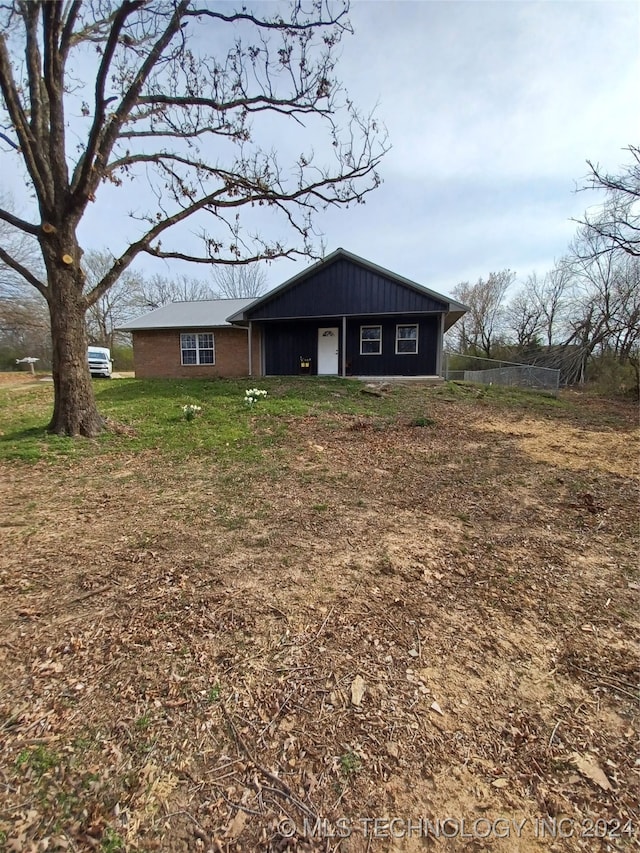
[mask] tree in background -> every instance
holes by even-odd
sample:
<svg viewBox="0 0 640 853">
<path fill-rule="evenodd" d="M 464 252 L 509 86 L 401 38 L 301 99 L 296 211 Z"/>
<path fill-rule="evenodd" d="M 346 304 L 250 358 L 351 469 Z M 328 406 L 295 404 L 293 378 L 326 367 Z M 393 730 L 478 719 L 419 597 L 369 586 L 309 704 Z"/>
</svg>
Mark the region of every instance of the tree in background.
<svg viewBox="0 0 640 853">
<path fill-rule="evenodd" d="M 585 226 L 595 237 L 601 238 L 597 245 L 599 251 L 608 253 L 620 250 L 633 256 L 640 256 L 640 146 L 632 145 L 627 148 L 631 156 L 631 163 L 621 169 L 617 176 L 603 172 L 597 164 L 587 161 L 590 171 L 584 189 L 605 190 L 605 200 L 595 212 L 586 214 L 580 224 Z"/>
<path fill-rule="evenodd" d="M 15 366 L 16 358 L 29 356 L 38 358 L 42 365 L 49 365 L 51 357 L 51 347 L 49 319 L 45 300 L 26 283 L 20 274 L 0 260 L 0 366 L 6 368 Z M 14 258 L 24 265 L 28 264 L 37 268 L 39 252 L 37 242 L 29 235 L 16 231 L 7 223 L 0 220 L 0 245 L 9 247 Z M 0 206 L 15 206 L 13 199 L 5 193 L 0 193 Z"/>
<path fill-rule="evenodd" d="M 576 332 L 584 334 L 587 328 L 590 332 L 590 342 L 595 337 L 595 344 L 589 352 L 600 350 L 602 364 L 613 361 L 621 368 L 629 364 L 635 373 L 635 392 L 640 397 L 640 318 L 638 308 L 640 241 L 640 146 L 631 145 L 627 148 L 632 160 L 615 175 L 602 171 L 599 166 L 587 160 L 590 171 L 584 189 L 605 191 L 604 202 L 593 212 L 587 212 L 580 222 L 581 227 L 574 242 L 573 251 L 578 278 L 591 283 L 588 299 L 583 303 L 582 317 L 572 319 Z M 612 258 L 612 264 L 601 264 L 602 257 Z"/>
<path fill-rule="evenodd" d="M 0 91 L 2 95 L 3 170 L 24 168 L 29 188 L 35 196 L 37 212 L 27 218 L 0 207 L 0 218 L 15 231 L 37 239 L 45 274 L 16 257 L 5 244 L 0 245 L 0 259 L 45 297 L 51 319 L 54 408 L 49 430 L 61 434 L 97 435 L 105 424 L 97 409 L 86 360 L 85 313 L 107 293 L 140 254 L 204 264 L 243 264 L 263 259 L 313 254 L 313 215 L 328 206 L 361 202 L 380 182 L 377 169 L 387 145 L 373 118 L 360 115 L 335 77 L 335 56 L 342 36 L 350 31 L 346 7 L 314 2 L 306 9 L 294 2 L 285 21 L 281 7 L 261 6 L 258 13 L 194 5 L 190 0 L 111 2 L 15 2 L 0 9 Z M 99 281 L 88 291 L 78 233 L 90 205 L 101 205 L 105 187 L 129 186 L 135 194 L 134 235 Z M 299 154 L 283 166 L 275 153 L 275 139 L 294 136 Z M 201 250 L 187 250 L 182 227 L 187 222 L 201 233 Z M 262 208 L 268 212 L 269 233 L 255 226 Z M 246 207 L 250 219 L 247 231 L 239 214 Z M 280 219 L 287 235 L 272 236 Z M 145 210 L 144 182 L 151 198 Z M 79 73 L 88 85 L 77 86 Z M 217 45 L 215 53 L 203 45 Z"/>
<path fill-rule="evenodd" d="M 578 349 L 581 359 L 581 370 L 572 377 L 568 377 L 568 381 L 584 381 L 587 360 L 595 353 L 602 359 L 612 359 L 620 365 L 631 364 L 638 378 L 638 353 L 640 340 L 640 257 L 620 250 L 606 251 L 609 239 L 586 226 L 578 231 L 566 261 L 570 270 L 571 294 L 566 307 L 565 323 L 569 331 L 563 346 Z"/>
<path fill-rule="evenodd" d="M 134 316 L 138 316 L 143 313 L 173 302 L 190 301 L 198 301 L 216 298 L 213 290 L 210 285 L 201 280 L 182 275 L 171 277 L 157 274 L 149 278 L 142 278 L 131 294 L 131 305 L 134 310 Z"/>
<path fill-rule="evenodd" d="M 256 298 L 267 291 L 267 276 L 263 267 L 255 264 L 244 266 L 214 267 L 213 272 L 214 292 L 217 298 L 228 298 L 232 299 L 245 298 Z"/>
<path fill-rule="evenodd" d="M 15 368 L 16 358 L 33 357 L 40 359 L 38 367 L 49 366 L 51 358 L 51 341 L 49 319 L 46 303 L 36 292 L 29 288 L 24 287 L 10 292 L 0 291 L 0 368 L 4 369 Z"/>
<path fill-rule="evenodd" d="M 145 286 L 144 278 L 140 273 L 127 269 L 122 275 L 111 288 L 110 288 L 88 308 L 86 315 L 87 334 L 89 343 L 114 349 L 116 345 L 128 342 L 130 336 L 126 333 L 119 333 L 117 330 L 137 313 L 135 305 L 136 296 Z M 103 278 L 114 262 L 113 255 L 104 251 L 90 251 L 83 256 L 82 265 L 85 277 L 85 290 L 90 293 Z"/>
<path fill-rule="evenodd" d="M 563 316 L 563 311 L 571 280 L 570 260 L 563 258 L 548 272 L 542 277 L 534 273 L 530 274 L 521 288 L 517 290 L 507 305 L 505 311 L 507 338 L 522 350 L 545 346 L 549 349 L 557 341 Z"/>
<path fill-rule="evenodd" d="M 505 315 L 503 301 L 507 291 L 515 279 L 515 273 L 507 269 L 496 273 L 491 273 L 486 280 L 480 278 L 473 286 L 467 282 L 459 283 L 453 290 L 453 295 L 464 304 L 468 306 L 468 311 L 454 327 L 454 333 L 457 337 L 459 351 L 487 358 L 493 357 L 495 347 L 500 341 L 504 328 Z"/>
<path fill-rule="evenodd" d="M 544 327 L 544 309 L 539 294 L 543 284 L 534 272 L 527 279 L 523 287 L 516 292 L 505 308 L 505 326 L 506 334 L 514 341 L 516 346 L 523 351 L 539 346 Z"/>
<path fill-rule="evenodd" d="M 456 352 L 467 357 L 482 357 L 559 369 L 563 384 L 583 383 L 589 378 L 598 380 L 610 390 L 633 390 L 640 393 L 640 258 L 620 250 L 609 252 L 603 250 L 605 239 L 584 226 L 576 235 L 567 254 L 544 276 L 530 275 L 519 289 L 507 301 L 507 290 L 494 282 L 494 288 L 486 287 L 492 278 L 479 280 L 475 286 L 464 282 L 453 291 L 471 310 L 452 329 L 449 337 Z M 500 277 L 502 285 L 512 279 L 513 273 Z M 468 368 L 478 367 L 469 361 Z"/>
</svg>

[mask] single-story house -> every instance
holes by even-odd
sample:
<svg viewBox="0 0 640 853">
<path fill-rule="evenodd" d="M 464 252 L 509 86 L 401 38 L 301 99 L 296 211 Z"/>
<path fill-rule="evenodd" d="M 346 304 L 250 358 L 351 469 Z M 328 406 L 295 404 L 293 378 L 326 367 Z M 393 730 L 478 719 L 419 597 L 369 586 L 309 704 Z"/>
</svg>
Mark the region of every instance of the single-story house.
<svg viewBox="0 0 640 853">
<path fill-rule="evenodd" d="M 134 361 L 136 377 L 226 377 L 307 374 L 367 377 L 415 376 L 434 377 L 442 374 L 443 334 L 467 311 L 464 305 L 378 266 L 341 248 L 264 295 L 255 299 L 224 299 L 166 304 L 120 328 L 133 333 Z"/>
</svg>

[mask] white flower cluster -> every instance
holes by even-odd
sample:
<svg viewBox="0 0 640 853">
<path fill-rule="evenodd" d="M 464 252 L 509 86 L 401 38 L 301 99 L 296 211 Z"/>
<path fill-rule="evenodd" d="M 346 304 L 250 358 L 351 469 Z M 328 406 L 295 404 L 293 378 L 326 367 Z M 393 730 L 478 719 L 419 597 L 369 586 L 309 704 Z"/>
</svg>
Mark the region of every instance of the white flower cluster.
<svg viewBox="0 0 640 853">
<path fill-rule="evenodd" d="M 251 406 L 260 399 L 264 399 L 267 395 L 267 391 L 256 388 L 245 390 L 245 395 L 244 400 L 245 404 Z"/>
<path fill-rule="evenodd" d="M 203 409 L 199 406 L 194 404 L 185 404 L 182 408 L 185 418 L 189 421 L 194 419 Z"/>
</svg>

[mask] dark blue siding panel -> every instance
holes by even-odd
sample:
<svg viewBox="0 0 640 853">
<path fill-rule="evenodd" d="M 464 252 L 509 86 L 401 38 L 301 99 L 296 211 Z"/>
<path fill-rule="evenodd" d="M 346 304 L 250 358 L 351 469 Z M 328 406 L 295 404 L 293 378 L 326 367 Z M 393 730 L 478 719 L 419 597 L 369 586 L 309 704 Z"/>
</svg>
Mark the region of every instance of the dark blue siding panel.
<svg viewBox="0 0 640 853">
<path fill-rule="evenodd" d="M 428 294 L 424 294 L 346 259 L 340 258 L 302 281 L 278 293 L 271 299 L 246 313 L 249 320 L 277 318 L 329 317 L 406 312 L 435 312 L 447 310 L 447 304 L 434 299 Z"/>
<path fill-rule="evenodd" d="M 435 375 L 439 332 L 439 316 L 434 316 L 417 318 L 411 315 L 404 317 L 380 318 L 365 318 L 347 321 L 347 372 L 353 375 L 364 376 L 416 376 Z M 412 324 L 418 322 L 418 353 L 396 355 L 395 350 L 396 324 Z M 382 355 L 360 355 L 360 325 L 382 325 Z"/>
<path fill-rule="evenodd" d="M 348 375 L 373 376 L 408 376 L 435 375 L 439 332 L 439 315 L 417 317 L 410 315 L 379 318 L 367 316 L 347 320 L 346 362 Z M 317 354 L 318 328 L 328 325 L 326 321 L 303 321 L 266 322 L 262 327 L 265 352 L 265 371 L 267 375 L 294 375 L 300 373 L 300 357 L 311 357 L 311 373 L 317 374 Z M 412 324 L 418 322 L 418 354 L 395 355 L 396 324 Z M 360 325 L 382 325 L 382 355 L 360 355 Z M 336 322 L 340 336 L 339 359 L 339 371 L 341 371 L 343 347 L 341 322 Z"/>
<path fill-rule="evenodd" d="M 300 321 L 298 322 L 277 322 L 266 324 L 263 328 L 263 335 L 265 350 L 265 371 L 267 375 L 294 375 L 300 373 L 300 357 L 311 358 L 311 366 L 310 373 L 317 374 L 318 328 L 322 325 L 315 321 L 309 322 Z M 339 364 L 342 364 L 342 342 L 340 342 L 339 359 Z"/>
</svg>

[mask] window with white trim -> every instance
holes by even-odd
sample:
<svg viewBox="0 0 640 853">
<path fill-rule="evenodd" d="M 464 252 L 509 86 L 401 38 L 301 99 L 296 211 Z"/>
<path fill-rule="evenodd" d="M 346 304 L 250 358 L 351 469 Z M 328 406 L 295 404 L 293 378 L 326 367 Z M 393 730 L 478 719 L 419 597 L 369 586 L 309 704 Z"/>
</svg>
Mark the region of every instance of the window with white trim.
<svg viewBox="0 0 640 853">
<path fill-rule="evenodd" d="M 360 326 L 360 355 L 380 355 L 382 352 L 382 326 L 378 325 L 374 326 Z"/>
<path fill-rule="evenodd" d="M 396 354 L 417 354 L 418 350 L 418 324 L 413 324 L 409 325 L 396 325 L 396 345 L 395 350 Z"/>
<path fill-rule="evenodd" d="M 180 337 L 181 349 L 181 365 L 211 365 L 215 364 L 215 358 L 214 337 L 213 333 L 181 333 Z"/>
</svg>

